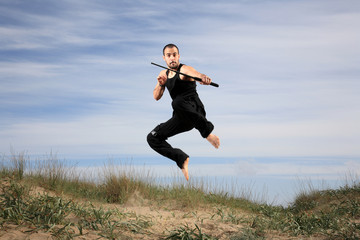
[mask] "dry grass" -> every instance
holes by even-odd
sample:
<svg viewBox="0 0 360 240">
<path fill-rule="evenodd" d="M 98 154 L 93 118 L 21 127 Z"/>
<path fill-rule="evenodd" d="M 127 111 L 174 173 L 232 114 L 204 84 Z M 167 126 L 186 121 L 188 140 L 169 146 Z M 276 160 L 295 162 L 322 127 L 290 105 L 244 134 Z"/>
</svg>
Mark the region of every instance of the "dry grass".
<svg viewBox="0 0 360 240">
<path fill-rule="evenodd" d="M 339 189 L 317 190 L 310 184 L 301 191 L 292 205 L 287 208 L 251 201 L 251 196 L 239 198 L 229 195 L 225 192 L 211 193 L 206 181 L 189 184 L 184 184 L 179 181 L 172 185 L 158 185 L 149 172 L 137 172 L 130 167 L 107 163 L 104 167 L 101 176 L 96 176 L 96 182 L 83 177 L 64 161 L 59 161 L 53 153 L 43 159 L 31 160 L 23 152 L 9 157 L 4 156 L 0 162 L 0 179 L 1 183 L 0 198 L 0 225 L 2 229 L 0 237 L 4 238 L 10 234 L 25 234 L 24 238 L 40 233 L 55 239 L 199 239 L 293 239 L 301 238 L 322 239 L 358 239 L 360 235 L 360 185 L 357 178 L 347 176 L 347 184 Z"/>
</svg>

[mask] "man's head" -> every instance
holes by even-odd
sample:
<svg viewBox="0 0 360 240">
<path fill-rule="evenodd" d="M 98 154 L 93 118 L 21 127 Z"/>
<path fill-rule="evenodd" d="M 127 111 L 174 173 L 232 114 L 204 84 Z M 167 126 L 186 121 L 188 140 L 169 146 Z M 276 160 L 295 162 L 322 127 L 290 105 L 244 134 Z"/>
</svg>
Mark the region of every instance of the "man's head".
<svg viewBox="0 0 360 240">
<path fill-rule="evenodd" d="M 179 60 L 180 56 L 178 47 L 174 44 L 167 44 L 163 49 L 163 58 L 165 61 L 168 67 L 172 69 L 177 69 L 179 65 Z"/>
</svg>

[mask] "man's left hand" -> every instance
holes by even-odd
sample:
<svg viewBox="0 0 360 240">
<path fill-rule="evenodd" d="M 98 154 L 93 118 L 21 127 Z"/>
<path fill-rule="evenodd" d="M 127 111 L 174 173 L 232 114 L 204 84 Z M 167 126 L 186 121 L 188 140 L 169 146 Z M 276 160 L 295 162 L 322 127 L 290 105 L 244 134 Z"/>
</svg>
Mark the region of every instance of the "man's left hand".
<svg viewBox="0 0 360 240">
<path fill-rule="evenodd" d="M 207 76 L 204 74 L 202 74 L 201 78 L 202 82 L 201 80 L 200 84 L 205 85 L 209 85 L 211 82 L 211 78 Z"/>
</svg>

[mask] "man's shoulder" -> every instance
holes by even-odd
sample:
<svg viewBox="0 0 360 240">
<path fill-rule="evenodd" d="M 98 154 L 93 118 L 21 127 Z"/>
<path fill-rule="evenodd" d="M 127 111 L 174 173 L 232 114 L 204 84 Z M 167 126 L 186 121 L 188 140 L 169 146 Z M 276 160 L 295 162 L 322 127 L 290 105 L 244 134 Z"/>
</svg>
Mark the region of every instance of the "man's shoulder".
<svg viewBox="0 0 360 240">
<path fill-rule="evenodd" d="M 182 64 L 181 65 L 180 72 L 181 72 L 185 73 L 190 71 L 194 68 L 188 65 Z"/>
</svg>

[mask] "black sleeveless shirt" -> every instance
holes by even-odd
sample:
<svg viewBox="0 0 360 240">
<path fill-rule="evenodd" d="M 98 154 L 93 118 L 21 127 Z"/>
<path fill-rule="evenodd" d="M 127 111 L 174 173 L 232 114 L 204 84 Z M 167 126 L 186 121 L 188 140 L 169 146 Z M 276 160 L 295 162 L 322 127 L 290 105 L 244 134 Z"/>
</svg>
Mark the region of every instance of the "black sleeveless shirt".
<svg viewBox="0 0 360 240">
<path fill-rule="evenodd" d="M 172 78 L 168 78 L 165 84 L 169 92 L 171 97 L 173 100 L 177 97 L 180 96 L 184 97 L 193 95 L 197 95 L 196 90 L 196 85 L 195 81 L 185 81 L 180 79 L 180 75 L 181 74 L 177 73 Z M 176 70 L 180 72 L 180 70 L 183 65 L 184 64 L 180 64 L 178 70 Z M 168 77 L 169 71 L 169 70 L 168 69 L 166 73 Z"/>
</svg>

